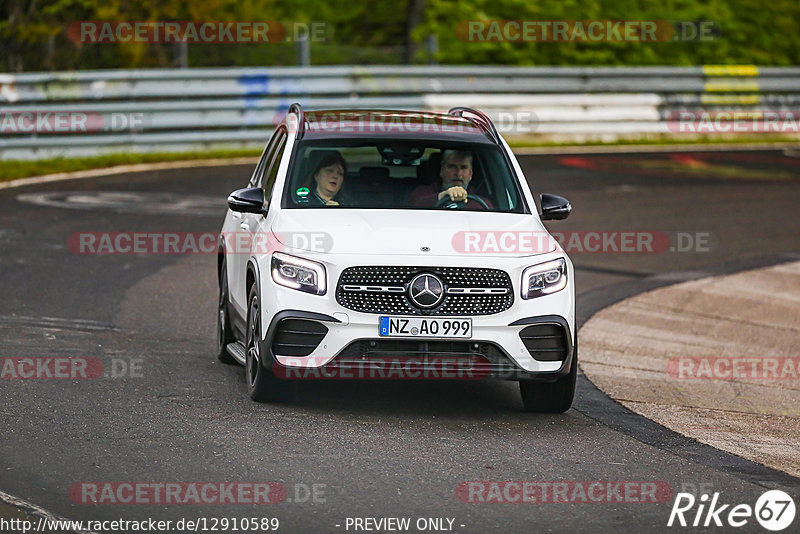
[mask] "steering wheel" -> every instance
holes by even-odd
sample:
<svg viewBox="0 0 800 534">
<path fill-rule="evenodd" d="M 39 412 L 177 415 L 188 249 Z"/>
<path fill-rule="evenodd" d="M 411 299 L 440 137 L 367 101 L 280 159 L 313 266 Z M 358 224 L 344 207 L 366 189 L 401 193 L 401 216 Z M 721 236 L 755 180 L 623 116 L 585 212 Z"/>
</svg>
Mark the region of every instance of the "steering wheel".
<svg viewBox="0 0 800 534">
<path fill-rule="evenodd" d="M 434 207 L 437 208 L 446 207 L 449 209 L 459 209 L 464 207 L 468 203 L 461 201 L 456 201 L 452 200 L 449 196 L 445 196 L 439 200 Z M 479 204 L 486 210 L 490 210 L 491 209 L 485 201 L 485 200 L 480 197 L 476 195 L 468 194 L 466 199 L 475 201 Z"/>
</svg>

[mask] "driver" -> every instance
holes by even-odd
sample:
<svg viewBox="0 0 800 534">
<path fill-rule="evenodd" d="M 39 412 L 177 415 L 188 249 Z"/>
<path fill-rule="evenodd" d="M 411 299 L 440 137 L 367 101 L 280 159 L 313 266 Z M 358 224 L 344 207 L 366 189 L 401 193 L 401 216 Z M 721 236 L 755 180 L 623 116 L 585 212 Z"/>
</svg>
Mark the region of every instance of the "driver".
<svg viewBox="0 0 800 534">
<path fill-rule="evenodd" d="M 412 191 L 410 200 L 412 205 L 419 207 L 425 207 L 434 206 L 446 197 L 455 202 L 462 202 L 466 205 L 469 201 L 467 197 L 469 184 L 472 179 L 472 155 L 470 151 L 446 150 L 442 152 L 442 158 L 440 170 L 440 182 L 425 186 L 419 186 Z M 485 209 L 479 203 L 475 202 L 475 209 Z M 488 200 L 483 199 L 491 209 L 491 204 Z"/>
</svg>

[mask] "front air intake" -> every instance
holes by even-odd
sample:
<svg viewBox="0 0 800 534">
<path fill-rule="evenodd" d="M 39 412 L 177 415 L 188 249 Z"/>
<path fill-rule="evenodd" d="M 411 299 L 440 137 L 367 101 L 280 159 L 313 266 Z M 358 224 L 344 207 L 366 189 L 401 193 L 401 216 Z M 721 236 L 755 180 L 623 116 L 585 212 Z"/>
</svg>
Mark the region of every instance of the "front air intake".
<svg viewBox="0 0 800 534">
<path fill-rule="evenodd" d="M 550 323 L 530 325 L 519 332 L 519 335 L 529 353 L 535 360 L 542 361 L 563 361 L 568 357 L 569 343 L 566 331 L 561 325 Z"/>
<path fill-rule="evenodd" d="M 328 332 L 328 328 L 319 322 L 302 319 L 283 319 L 278 323 L 272 342 L 272 352 L 277 356 L 293 356 L 302 357 L 310 355 L 317 347 Z"/>
</svg>

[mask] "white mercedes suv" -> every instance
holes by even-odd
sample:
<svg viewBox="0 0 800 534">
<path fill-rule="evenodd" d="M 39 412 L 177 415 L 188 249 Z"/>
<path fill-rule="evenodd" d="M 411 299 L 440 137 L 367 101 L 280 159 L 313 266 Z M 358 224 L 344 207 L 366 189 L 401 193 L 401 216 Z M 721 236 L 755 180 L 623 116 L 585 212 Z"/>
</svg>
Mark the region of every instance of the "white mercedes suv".
<svg viewBox="0 0 800 534">
<path fill-rule="evenodd" d="M 566 198 L 542 193 L 536 201 L 515 157 L 486 114 L 467 108 L 454 108 L 447 114 L 401 111 L 356 110 L 304 111 L 294 103 L 269 141 L 246 188 L 231 193 L 219 241 L 218 357 L 222 362 L 244 364 L 249 395 L 256 401 L 289 401 L 297 381 L 310 378 L 375 379 L 456 379 L 497 378 L 518 381 L 525 409 L 538 412 L 564 412 L 572 405 L 577 368 L 574 273 L 571 261 L 540 221 L 566 218 L 572 209 Z"/>
</svg>

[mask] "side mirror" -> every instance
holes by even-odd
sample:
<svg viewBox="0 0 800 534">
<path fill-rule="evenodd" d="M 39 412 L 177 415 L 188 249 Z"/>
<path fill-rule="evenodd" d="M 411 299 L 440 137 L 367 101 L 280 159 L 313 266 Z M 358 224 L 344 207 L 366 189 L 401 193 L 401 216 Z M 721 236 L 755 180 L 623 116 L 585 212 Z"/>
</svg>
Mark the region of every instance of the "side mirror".
<svg viewBox="0 0 800 534">
<path fill-rule="evenodd" d="M 549 194 L 540 194 L 542 212 L 541 217 L 542 220 L 562 220 L 567 218 L 571 212 L 571 205 L 567 199 L 560 196 Z"/>
<path fill-rule="evenodd" d="M 253 187 L 236 190 L 228 196 L 227 202 L 230 209 L 236 212 L 249 213 L 264 214 L 266 210 L 264 205 L 265 201 L 264 196 L 264 191 L 259 187 Z"/>
</svg>

